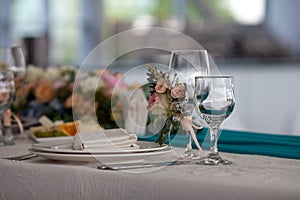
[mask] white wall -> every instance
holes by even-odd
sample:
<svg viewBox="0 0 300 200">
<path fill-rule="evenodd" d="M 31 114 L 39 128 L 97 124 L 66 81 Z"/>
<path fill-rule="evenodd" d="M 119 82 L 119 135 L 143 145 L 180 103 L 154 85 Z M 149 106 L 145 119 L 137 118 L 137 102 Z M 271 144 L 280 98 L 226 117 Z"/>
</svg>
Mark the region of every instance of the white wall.
<svg viewBox="0 0 300 200">
<path fill-rule="evenodd" d="M 289 134 L 294 135 L 300 135 L 300 63 L 290 64 L 286 63 L 280 64 L 239 64 L 218 66 L 222 74 L 233 75 L 235 76 L 235 83 L 236 105 L 235 110 L 231 116 L 224 122 L 224 127 L 230 129 L 255 131 L 269 133 Z"/>
<path fill-rule="evenodd" d="M 300 11 L 299 13 L 300 5 L 300 0 L 268 0 L 266 18 L 265 24 L 269 29 L 271 34 L 281 41 L 282 43 L 286 44 L 288 49 L 295 55 L 300 55 Z"/>
</svg>

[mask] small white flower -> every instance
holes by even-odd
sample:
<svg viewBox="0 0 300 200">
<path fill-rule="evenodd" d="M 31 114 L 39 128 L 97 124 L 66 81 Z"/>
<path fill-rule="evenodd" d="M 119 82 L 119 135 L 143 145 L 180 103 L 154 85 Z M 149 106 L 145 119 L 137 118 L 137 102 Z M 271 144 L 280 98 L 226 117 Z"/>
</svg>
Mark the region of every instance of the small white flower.
<svg viewBox="0 0 300 200">
<path fill-rule="evenodd" d="M 88 77 L 83 80 L 80 81 L 80 86 L 83 92 L 86 93 L 88 92 L 95 91 L 95 90 L 97 86 L 102 84 L 102 82 L 98 77 L 94 76 L 95 77 Z"/>
<path fill-rule="evenodd" d="M 60 70 L 56 67 L 51 67 L 47 68 L 47 69 L 44 75 L 45 79 L 50 81 L 54 81 L 58 80 L 61 76 L 61 74 Z"/>
<path fill-rule="evenodd" d="M 27 80 L 32 83 L 36 83 L 43 77 L 44 73 L 43 69 L 42 67 L 38 67 L 33 65 L 29 65 L 27 69 Z"/>
</svg>

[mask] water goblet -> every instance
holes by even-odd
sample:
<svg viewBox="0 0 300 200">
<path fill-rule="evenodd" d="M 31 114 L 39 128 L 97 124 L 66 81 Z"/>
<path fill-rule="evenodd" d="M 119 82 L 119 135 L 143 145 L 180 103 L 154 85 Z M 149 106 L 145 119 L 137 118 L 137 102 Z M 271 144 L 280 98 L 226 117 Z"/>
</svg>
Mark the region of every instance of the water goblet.
<svg viewBox="0 0 300 200">
<path fill-rule="evenodd" d="M 8 64 L 8 69 L 9 69 L 14 72 L 14 77 L 15 85 L 16 89 L 17 89 L 23 85 L 24 83 L 26 72 L 26 63 L 23 48 L 20 46 L 13 46 L 8 48 L 8 52 L 10 55 L 10 57 L 7 64 Z"/>
<path fill-rule="evenodd" d="M 12 46 L 10 47 L 0 47 L 0 70 L 9 70 L 13 71 L 13 74 L 16 88 L 20 87 L 22 85 L 25 78 L 26 72 L 26 65 L 25 58 L 23 50 L 21 46 Z"/>
<path fill-rule="evenodd" d="M 206 122 L 209 128 L 210 132 L 210 141 L 211 141 L 209 154 L 203 158 L 200 158 L 197 162 L 197 164 L 206 165 L 231 164 L 232 162 L 222 158 L 219 154 L 217 144 L 218 146 L 219 127 L 224 120 L 231 114 L 234 108 L 235 104 L 234 90 L 233 83 L 234 78 L 231 76 L 200 76 L 195 78 L 195 93 L 194 98 L 196 110 L 197 114 Z"/>
<path fill-rule="evenodd" d="M 178 76 L 180 80 L 180 82 L 184 82 L 186 85 L 186 96 L 185 100 L 184 105 L 183 115 L 191 117 L 194 109 L 194 99 L 193 99 L 195 84 L 195 77 L 202 75 L 208 75 L 210 72 L 209 59 L 208 54 L 206 50 L 178 50 L 172 51 L 169 64 L 169 73 Z M 181 156 L 181 158 L 191 159 L 195 159 L 199 158 L 199 154 L 195 153 L 192 148 L 192 139 L 190 131 L 184 131 L 188 136 L 188 141 L 185 150 Z"/>
<path fill-rule="evenodd" d="M 20 86 L 25 78 L 25 60 L 22 48 L 21 46 L 14 46 L 12 47 L 0 47 L 0 71 L 1 97 L 0 101 L 1 107 L 0 105 L 1 112 L 0 110 L 1 119 L 3 118 L 3 114 L 5 110 L 9 111 L 9 112 L 5 112 L 5 116 L 3 122 L 4 120 L 5 132 L 2 127 L 2 122 L 1 125 L 1 145 L 10 144 L 14 144 L 13 139 L 14 137 L 11 131 L 10 127 L 10 110 L 9 110 L 14 99 L 15 83 L 19 83 L 16 85 Z M 8 95 L 9 99 L 3 99 L 3 97 L 7 98 L 6 95 Z"/>
<path fill-rule="evenodd" d="M 11 141 L 7 141 L 5 137 L 4 138 L 2 123 L 3 112 L 7 109 L 9 109 L 13 101 L 13 97 L 15 89 L 14 85 L 13 72 L 10 70 L 0 70 L 0 123 L 0 146 L 4 146 L 9 144 L 13 144 L 15 142 Z"/>
</svg>

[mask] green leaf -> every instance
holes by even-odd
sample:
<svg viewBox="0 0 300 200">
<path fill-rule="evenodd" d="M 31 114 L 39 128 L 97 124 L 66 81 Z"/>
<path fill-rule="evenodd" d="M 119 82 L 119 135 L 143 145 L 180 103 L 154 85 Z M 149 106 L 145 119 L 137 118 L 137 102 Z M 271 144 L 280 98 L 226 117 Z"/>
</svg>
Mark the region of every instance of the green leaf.
<svg viewBox="0 0 300 200">
<path fill-rule="evenodd" d="M 166 140 L 166 135 L 171 131 L 170 127 L 171 129 L 172 120 L 169 118 L 168 118 L 165 123 L 160 133 L 158 139 L 157 137 L 156 143 L 158 143 L 161 147 L 162 145 L 163 144 L 164 144 Z"/>
</svg>

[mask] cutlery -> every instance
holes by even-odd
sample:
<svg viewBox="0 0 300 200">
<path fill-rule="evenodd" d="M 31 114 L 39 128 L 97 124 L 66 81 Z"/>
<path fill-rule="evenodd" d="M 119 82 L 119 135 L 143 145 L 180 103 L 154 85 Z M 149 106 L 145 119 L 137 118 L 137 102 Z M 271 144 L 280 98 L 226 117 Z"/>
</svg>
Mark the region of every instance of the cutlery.
<svg viewBox="0 0 300 200">
<path fill-rule="evenodd" d="M 3 159 L 18 161 L 20 161 L 27 160 L 33 158 L 38 157 L 38 156 L 32 153 L 29 153 L 21 155 L 17 156 L 4 158 Z"/>
<path fill-rule="evenodd" d="M 149 168 L 153 167 L 170 166 L 175 165 L 186 164 L 192 162 L 189 160 L 176 160 L 174 161 L 160 162 L 146 163 L 142 163 L 124 164 L 113 164 L 111 165 L 107 164 L 103 164 L 97 167 L 97 169 L 104 170 L 127 170 L 132 169 Z"/>
</svg>

